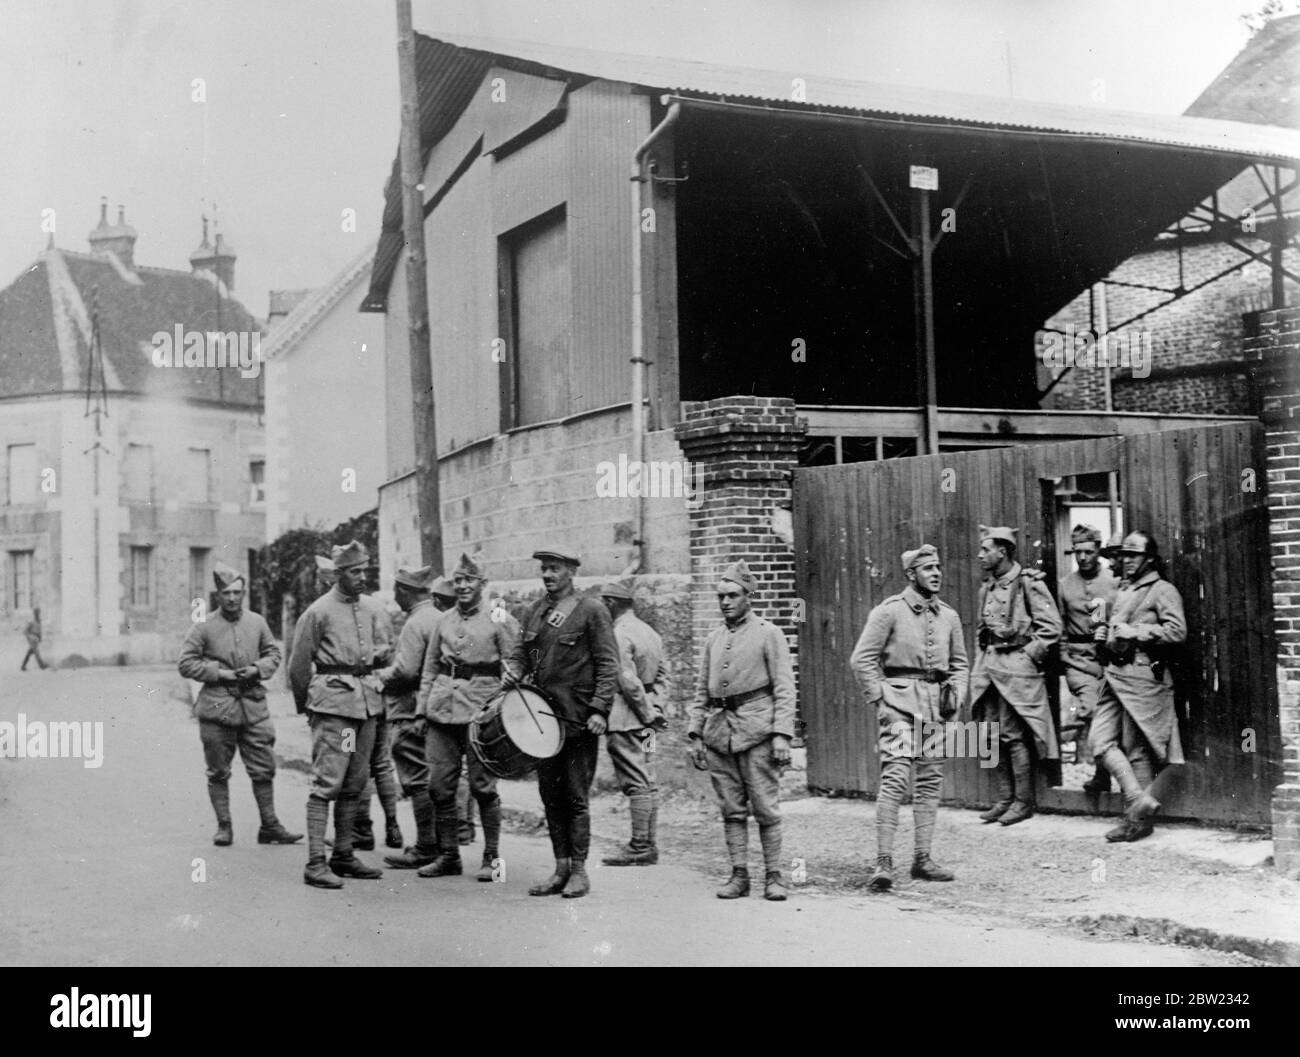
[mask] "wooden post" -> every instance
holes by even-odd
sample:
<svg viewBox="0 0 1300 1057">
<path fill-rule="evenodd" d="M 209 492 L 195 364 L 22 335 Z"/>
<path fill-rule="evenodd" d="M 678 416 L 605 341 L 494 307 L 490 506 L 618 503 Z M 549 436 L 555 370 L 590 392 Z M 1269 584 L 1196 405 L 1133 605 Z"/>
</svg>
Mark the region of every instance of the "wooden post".
<svg viewBox="0 0 1300 1057">
<path fill-rule="evenodd" d="M 428 314 L 420 121 L 414 35 L 410 0 L 397 0 L 399 86 L 401 98 L 401 134 L 400 157 L 404 236 L 407 253 L 409 360 L 413 408 L 415 475 L 422 562 L 432 566 L 436 576 L 443 573 L 438 464 Z"/>
<path fill-rule="evenodd" d="M 918 364 L 921 384 L 919 388 L 923 406 L 924 436 L 924 454 L 938 454 L 937 388 L 934 324 L 932 259 L 933 245 L 930 234 L 930 212 L 929 189 L 916 188 L 917 241 L 919 252 L 917 259 L 918 306 L 920 313 L 918 324 Z"/>
</svg>

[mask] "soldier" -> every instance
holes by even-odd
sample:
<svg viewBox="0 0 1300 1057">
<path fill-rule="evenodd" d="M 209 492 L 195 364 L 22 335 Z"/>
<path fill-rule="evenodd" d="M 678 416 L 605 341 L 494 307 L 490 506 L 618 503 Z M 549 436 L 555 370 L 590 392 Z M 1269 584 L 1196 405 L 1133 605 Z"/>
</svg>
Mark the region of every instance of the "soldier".
<svg viewBox="0 0 1300 1057">
<path fill-rule="evenodd" d="M 925 543 L 917 549 L 904 552 L 901 558 L 908 586 L 873 608 L 849 662 L 869 704 L 876 703 L 880 770 L 877 804 L 877 865 L 868 883 L 872 891 L 886 891 L 893 885 L 893 847 L 900 805 L 914 776 L 913 813 L 915 828 L 915 847 L 911 877 L 933 881 L 952 881 L 954 875 L 931 860 L 931 846 L 943 780 L 943 724 L 955 715 L 967 692 L 968 665 L 961 622 L 957 612 L 937 597 L 943 579 L 938 550 Z"/>
<path fill-rule="evenodd" d="M 1125 820 L 1105 835 L 1107 842 L 1133 842 L 1152 833 L 1151 816 L 1159 809 L 1164 790 L 1175 780 L 1185 762 L 1179 735 L 1169 649 L 1186 641 L 1187 630 L 1182 598 L 1177 589 L 1163 577 L 1165 567 L 1154 538 L 1144 530 L 1127 534 L 1118 557 L 1124 577 L 1108 624 L 1096 630 L 1104 666 L 1104 682 L 1092 729 L 1092 748 L 1119 784 L 1126 806 Z"/>
<path fill-rule="evenodd" d="M 377 603 L 362 594 L 370 557 L 364 545 L 354 540 L 346 546 L 334 546 L 331 556 L 338 577 L 334 587 L 311 604 L 298 622 L 289 669 L 290 686 L 299 712 L 308 712 L 312 738 L 312 783 L 307 805 L 309 859 L 304 875 L 305 884 L 333 890 L 343 886 L 334 876 L 374 880 L 383 874 L 355 857 L 353 850 L 353 825 L 360 795 L 366 784 L 375 735 L 376 718 L 384 708 L 382 694 L 373 673 L 390 655 L 387 618 Z M 325 858 L 325 833 L 330 801 L 336 801 L 336 840 L 327 870 Z"/>
<path fill-rule="evenodd" d="M 668 725 L 656 698 L 665 677 L 663 643 L 658 633 L 634 614 L 630 588 L 612 582 L 602 587 L 601 596 L 610 613 L 620 656 L 618 683 L 608 721 L 606 747 L 622 790 L 629 800 L 632 832 L 629 845 L 601 861 L 610 866 L 652 865 L 658 861 L 656 838 L 657 795 L 650 747 L 654 732 Z"/>
<path fill-rule="evenodd" d="M 385 863 L 394 868 L 415 869 L 434 861 L 437 851 L 434 807 L 428 791 L 429 777 L 425 748 L 425 718 L 417 714 L 417 698 L 428 645 L 442 615 L 430 599 L 431 567 L 415 569 L 398 568 L 394 581 L 395 600 L 406 616 L 397 644 L 392 664 L 377 673 L 385 692 L 391 756 L 402 792 L 411 799 L 417 830 L 416 844 L 397 855 L 385 855 Z"/>
<path fill-rule="evenodd" d="M 1076 715 L 1083 725 L 1076 735 L 1077 754 L 1080 761 L 1095 754 L 1089 751 L 1090 730 L 1102 684 L 1102 670 L 1094 637 L 1096 628 L 1106 623 L 1118 589 L 1118 579 L 1100 562 L 1101 532 L 1090 525 L 1079 524 L 1071 532 L 1071 542 L 1077 568 L 1061 581 L 1060 594 L 1064 627 L 1062 658 L 1067 686 L 1077 702 Z M 1098 764 L 1092 777 L 1082 788 L 1094 795 L 1110 791 L 1110 775 L 1103 765 Z"/>
<path fill-rule="evenodd" d="M 530 896 L 561 894 L 564 898 L 581 898 L 591 890 L 585 866 L 590 844 L 589 798 L 599 750 L 599 736 L 605 732 L 618 675 L 618 649 L 608 611 L 599 601 L 576 595 L 572 580 L 581 563 L 577 555 L 557 550 L 538 550 L 532 556 L 540 562 L 545 595 L 526 607 L 514 666 L 527 672 L 535 684 L 551 696 L 568 730 L 560 753 L 538 765 L 538 784 L 555 858 L 555 872 L 546 880 L 529 888 Z"/>
<path fill-rule="evenodd" d="M 41 611 L 39 607 L 34 607 L 32 618 L 24 629 L 24 635 L 28 644 L 28 648 L 19 669 L 25 671 L 29 660 L 34 657 L 40 669 L 44 671 L 48 666 L 41 656 L 40 651 L 40 645 L 43 637 L 42 628 Z"/>
<path fill-rule="evenodd" d="M 1034 579 L 1017 563 L 1014 531 L 1006 527 L 982 528 L 979 561 L 986 574 L 978 600 L 977 650 L 971 676 L 971 693 L 974 719 L 998 722 L 999 750 L 997 771 L 998 801 L 979 817 L 986 822 L 1000 821 L 1004 827 L 1032 817 L 1036 804 L 1034 760 L 1059 759 L 1054 720 L 1050 710 L 1043 668 L 1049 652 L 1060 638 L 1062 624 L 1057 608 L 1041 578 Z"/>
<path fill-rule="evenodd" d="M 456 793 L 463 757 L 468 756 L 469 785 L 480 811 L 484 836 L 484 847 L 478 881 L 491 882 L 499 852 L 501 808 L 496 781 L 469 747 L 469 723 L 501 689 L 503 673 L 517 677 L 523 667 L 510 669 L 518 649 L 519 625 L 503 608 L 490 612 L 483 599 L 486 578 L 481 567 L 463 553 L 452 577 L 458 604 L 443 615 L 431 636 L 422 671 L 417 711 L 427 718 L 425 752 L 429 770 L 429 793 L 436 811 L 438 855 L 419 869 L 419 877 L 459 876 L 462 872 Z"/>
<path fill-rule="evenodd" d="M 475 801 L 471 795 L 468 779 L 467 765 L 462 771 L 457 787 L 457 808 L 459 820 L 459 844 L 463 846 L 474 843 L 476 833 L 474 821 Z M 451 609 L 456 603 L 456 594 L 451 581 L 445 577 L 439 577 L 434 583 L 431 591 L 434 607 L 441 612 Z"/>
<path fill-rule="evenodd" d="M 747 816 L 752 812 L 758 823 L 765 865 L 765 899 L 779 901 L 787 899 L 782 864 L 779 776 L 790 760 L 795 714 L 795 692 L 792 661 L 785 635 L 776 626 L 752 613 L 751 596 L 757 584 L 745 563 L 739 560 L 724 571 L 716 590 L 724 623 L 709 635 L 702 653 L 689 729 L 691 762 L 699 769 L 708 769 L 720 805 L 732 874 L 717 896 L 727 900 L 749 895 Z"/>
<path fill-rule="evenodd" d="M 274 808 L 275 730 L 266 701 L 265 683 L 280 665 L 281 653 L 263 617 L 243 609 L 246 580 L 235 570 L 219 562 L 213 573 L 219 596 L 219 610 L 191 628 L 182 645 L 178 666 L 181 676 L 203 683 L 195 704 L 206 764 L 209 796 L 219 824 L 212 843 L 221 847 L 233 843 L 228 784 L 236 748 L 251 782 L 261 818 L 258 840 L 259 844 L 289 844 L 302 840 L 302 834 L 289 833 L 279 821 Z"/>
</svg>

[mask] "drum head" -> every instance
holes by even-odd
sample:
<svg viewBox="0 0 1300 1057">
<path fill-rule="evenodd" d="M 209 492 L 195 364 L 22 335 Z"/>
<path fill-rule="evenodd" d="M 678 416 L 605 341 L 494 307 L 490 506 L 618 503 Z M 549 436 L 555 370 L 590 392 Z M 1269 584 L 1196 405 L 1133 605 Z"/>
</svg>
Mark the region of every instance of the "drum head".
<svg viewBox="0 0 1300 1057">
<path fill-rule="evenodd" d="M 500 703 L 502 724 L 513 743 L 523 752 L 537 759 L 549 759 L 558 754 L 563 744 L 563 732 L 559 721 L 555 716 L 557 710 L 549 699 L 533 688 L 518 687 L 507 691 Z"/>
</svg>

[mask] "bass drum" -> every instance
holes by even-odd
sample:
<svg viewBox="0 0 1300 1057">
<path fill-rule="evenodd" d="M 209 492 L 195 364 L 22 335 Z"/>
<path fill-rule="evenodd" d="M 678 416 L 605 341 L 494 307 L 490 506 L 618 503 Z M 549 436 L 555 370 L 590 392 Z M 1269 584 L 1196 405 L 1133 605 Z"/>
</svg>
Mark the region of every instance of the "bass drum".
<svg viewBox="0 0 1300 1057">
<path fill-rule="evenodd" d="M 557 756 L 564 744 L 564 728 L 558 717 L 559 712 L 550 696 L 536 687 L 521 685 L 501 692 L 486 704 L 483 710 L 470 722 L 469 739 L 472 750 L 487 771 L 499 778 L 519 778 L 533 770 L 539 762 Z"/>
</svg>

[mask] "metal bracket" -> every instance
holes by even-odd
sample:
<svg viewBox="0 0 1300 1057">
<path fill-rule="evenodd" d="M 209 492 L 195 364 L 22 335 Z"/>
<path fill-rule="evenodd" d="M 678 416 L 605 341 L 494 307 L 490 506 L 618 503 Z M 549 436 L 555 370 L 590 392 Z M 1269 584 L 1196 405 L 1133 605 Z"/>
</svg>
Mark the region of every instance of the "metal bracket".
<svg viewBox="0 0 1300 1057">
<path fill-rule="evenodd" d="M 648 163 L 647 168 L 649 179 L 656 183 L 662 183 L 675 184 L 689 181 L 689 159 L 683 159 L 680 164 L 680 170 L 682 174 L 680 177 L 662 177 L 657 175 L 657 161 L 652 157 Z"/>
</svg>

